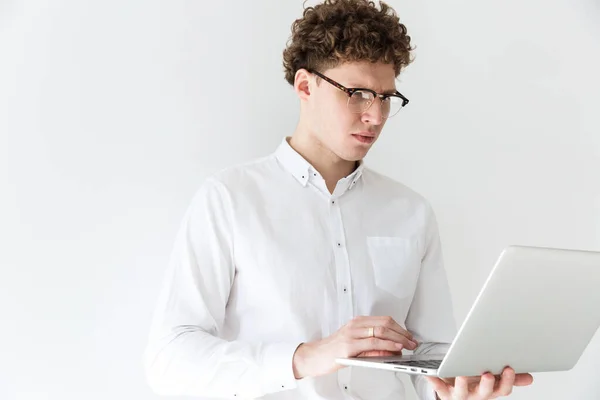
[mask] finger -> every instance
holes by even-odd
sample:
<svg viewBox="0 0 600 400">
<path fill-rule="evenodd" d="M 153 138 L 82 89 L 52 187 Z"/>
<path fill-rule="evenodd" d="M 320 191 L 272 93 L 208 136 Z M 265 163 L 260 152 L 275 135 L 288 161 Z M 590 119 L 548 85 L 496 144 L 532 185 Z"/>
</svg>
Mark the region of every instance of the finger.
<svg viewBox="0 0 600 400">
<path fill-rule="evenodd" d="M 401 351 L 394 352 L 390 351 L 376 350 L 374 351 L 370 351 L 364 352 L 358 355 L 357 357 L 384 357 L 399 356 L 403 355 Z"/>
<path fill-rule="evenodd" d="M 426 376 L 425 378 L 427 379 L 437 394 L 439 398 L 450 398 L 451 395 L 450 390 L 450 386 L 445 382 L 441 379 L 436 377 L 432 377 Z"/>
<path fill-rule="evenodd" d="M 391 340 L 402 344 L 404 348 L 415 350 L 418 344 L 415 341 L 411 340 L 412 335 L 400 327 L 396 328 L 397 324 L 391 319 L 387 319 L 387 317 L 375 317 L 371 319 L 365 319 L 353 329 L 351 334 L 352 338 L 359 339 L 372 337 L 376 337 L 382 339 Z M 403 333 L 399 333 L 396 329 L 401 329 Z"/>
<path fill-rule="evenodd" d="M 453 398 L 458 399 L 466 399 L 468 395 L 468 381 L 467 377 L 461 376 L 462 377 L 457 377 L 455 378 L 454 387 L 452 391 L 453 395 Z"/>
<path fill-rule="evenodd" d="M 409 340 L 415 342 L 416 342 L 412 334 L 407 330 L 401 326 L 391 317 L 380 317 L 381 319 L 381 325 L 379 325 L 385 328 L 389 329 L 405 337 Z"/>
<path fill-rule="evenodd" d="M 382 326 L 386 328 L 390 329 L 404 336 L 410 340 L 414 341 L 413 335 L 397 323 L 392 317 L 386 316 L 374 316 L 372 317 L 363 317 L 357 319 L 358 326 L 367 328 L 371 327 L 375 327 Z"/>
<path fill-rule="evenodd" d="M 509 396 L 512 392 L 515 379 L 515 371 L 511 368 L 505 368 L 502 373 L 498 387 L 494 390 L 493 394 L 493 398 L 501 396 Z"/>
<path fill-rule="evenodd" d="M 482 399 L 489 399 L 494 391 L 494 387 L 496 379 L 491 373 L 486 373 L 482 375 L 480 382 L 478 386 L 477 392 Z"/>
<path fill-rule="evenodd" d="M 453 378 L 442 378 L 442 379 L 445 383 L 451 387 L 454 387 L 455 385 L 455 377 L 451 377 Z"/>
<path fill-rule="evenodd" d="M 361 339 L 356 340 L 351 343 L 351 352 L 354 354 L 358 354 L 366 352 L 375 351 L 388 351 L 393 352 L 401 350 L 398 344 L 392 341 L 381 339 L 374 337 L 369 338 Z"/>
<path fill-rule="evenodd" d="M 383 326 L 379 326 L 374 328 L 374 335 L 375 337 L 393 341 L 402 344 L 406 348 L 413 350 L 417 348 L 417 343 L 409 339 L 404 335 L 398 333 L 398 332 Z"/>
<path fill-rule="evenodd" d="M 532 384 L 534 379 L 532 375 L 528 373 L 519 373 L 521 374 L 516 374 L 514 384 L 514 386 L 527 386 Z"/>
</svg>

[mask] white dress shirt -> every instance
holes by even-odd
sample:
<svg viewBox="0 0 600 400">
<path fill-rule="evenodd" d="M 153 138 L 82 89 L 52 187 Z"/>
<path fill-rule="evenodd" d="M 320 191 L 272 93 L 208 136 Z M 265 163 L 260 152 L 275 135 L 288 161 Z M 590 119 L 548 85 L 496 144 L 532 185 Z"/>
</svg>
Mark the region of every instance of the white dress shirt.
<svg viewBox="0 0 600 400">
<path fill-rule="evenodd" d="M 421 344 L 415 352 L 445 353 L 456 332 L 451 301 L 434 213 L 425 199 L 405 186 L 367 168 L 363 163 L 349 176 L 340 180 L 331 195 L 319 173 L 284 140 L 275 153 L 267 157 L 222 171 L 207 179 L 193 198 L 176 239 L 167 275 L 152 324 L 145 361 L 149 384 L 159 394 L 238 399 L 337 399 L 400 400 L 405 398 L 403 383 L 393 372 L 355 367 L 345 368 L 326 376 L 295 380 L 292 367 L 293 354 L 300 343 L 318 340 L 330 335 L 357 316 L 390 316 L 410 331 Z M 434 392 L 423 377 L 412 378 L 421 399 L 435 399 Z"/>
</svg>

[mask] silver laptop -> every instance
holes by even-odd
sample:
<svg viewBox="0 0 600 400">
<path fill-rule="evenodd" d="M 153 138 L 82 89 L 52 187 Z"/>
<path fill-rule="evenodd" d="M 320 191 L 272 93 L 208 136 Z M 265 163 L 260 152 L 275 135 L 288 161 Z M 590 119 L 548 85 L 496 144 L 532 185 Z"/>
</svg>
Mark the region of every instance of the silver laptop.
<svg viewBox="0 0 600 400">
<path fill-rule="evenodd" d="M 476 376 L 489 372 L 499 375 L 506 366 L 510 366 L 518 373 L 568 370 L 574 367 L 600 325 L 600 252 L 516 246 L 509 246 L 502 253 L 475 301 L 446 355 L 406 355 L 394 357 L 373 357 L 336 359 L 339 364 L 445 377 Z"/>
</svg>

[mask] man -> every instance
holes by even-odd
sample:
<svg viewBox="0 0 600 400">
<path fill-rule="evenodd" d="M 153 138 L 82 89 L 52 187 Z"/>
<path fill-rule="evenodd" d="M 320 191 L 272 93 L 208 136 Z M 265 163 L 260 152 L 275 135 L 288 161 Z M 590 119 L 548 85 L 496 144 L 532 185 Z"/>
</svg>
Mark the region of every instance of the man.
<svg viewBox="0 0 600 400">
<path fill-rule="evenodd" d="M 293 23 L 291 39 L 283 54 L 286 79 L 300 99 L 300 119 L 296 131 L 270 156 L 222 171 L 209 178 L 195 195 L 176 240 L 169 271 L 150 334 L 146 364 L 149 382 L 157 393 L 212 398 L 319 399 L 404 399 L 402 381 L 392 373 L 358 368 L 342 368 L 333 361 L 339 357 L 401 354 L 403 349 L 421 353 L 446 351 L 456 332 L 435 215 L 426 200 L 408 188 L 367 168 L 362 161 L 379 136 L 387 119 L 397 114 L 409 102 L 395 87 L 396 76 L 410 63 L 411 39 L 391 8 L 381 2 L 380 8 L 365 0 L 330 0 L 305 10 L 302 18 Z M 414 385 L 421 399 L 464 399 L 487 399 L 510 393 L 514 385 L 530 384 L 531 375 L 516 375 L 508 368 L 499 380 L 487 375 L 474 381 L 413 377 Z"/>
</svg>

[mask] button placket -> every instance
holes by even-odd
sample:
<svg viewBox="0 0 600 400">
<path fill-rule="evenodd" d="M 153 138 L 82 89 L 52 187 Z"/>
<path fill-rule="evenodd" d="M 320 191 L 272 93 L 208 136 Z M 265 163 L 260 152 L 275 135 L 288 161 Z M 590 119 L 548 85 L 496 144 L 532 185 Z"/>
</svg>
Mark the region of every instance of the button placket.
<svg viewBox="0 0 600 400">
<path fill-rule="evenodd" d="M 346 394 L 350 394 L 351 392 L 350 378 L 351 376 L 350 372 L 351 368 L 345 368 L 338 371 L 338 384 L 342 391 L 346 393 Z"/>
<path fill-rule="evenodd" d="M 349 322 L 353 317 L 353 303 L 351 289 L 351 278 L 346 239 L 345 235 L 339 196 L 334 196 L 329 199 L 330 205 L 330 213 L 332 232 L 332 242 L 338 289 L 338 329 Z M 344 393 L 350 393 L 350 368 L 344 368 L 337 372 L 338 386 Z"/>
<path fill-rule="evenodd" d="M 348 252 L 341 210 L 339 206 L 339 202 L 335 199 L 330 199 L 331 209 L 331 218 L 333 238 L 334 253 L 334 257 L 336 269 L 336 275 L 338 287 L 338 307 L 340 327 L 353 318 L 353 308 L 351 282 L 351 276 Z"/>
</svg>

